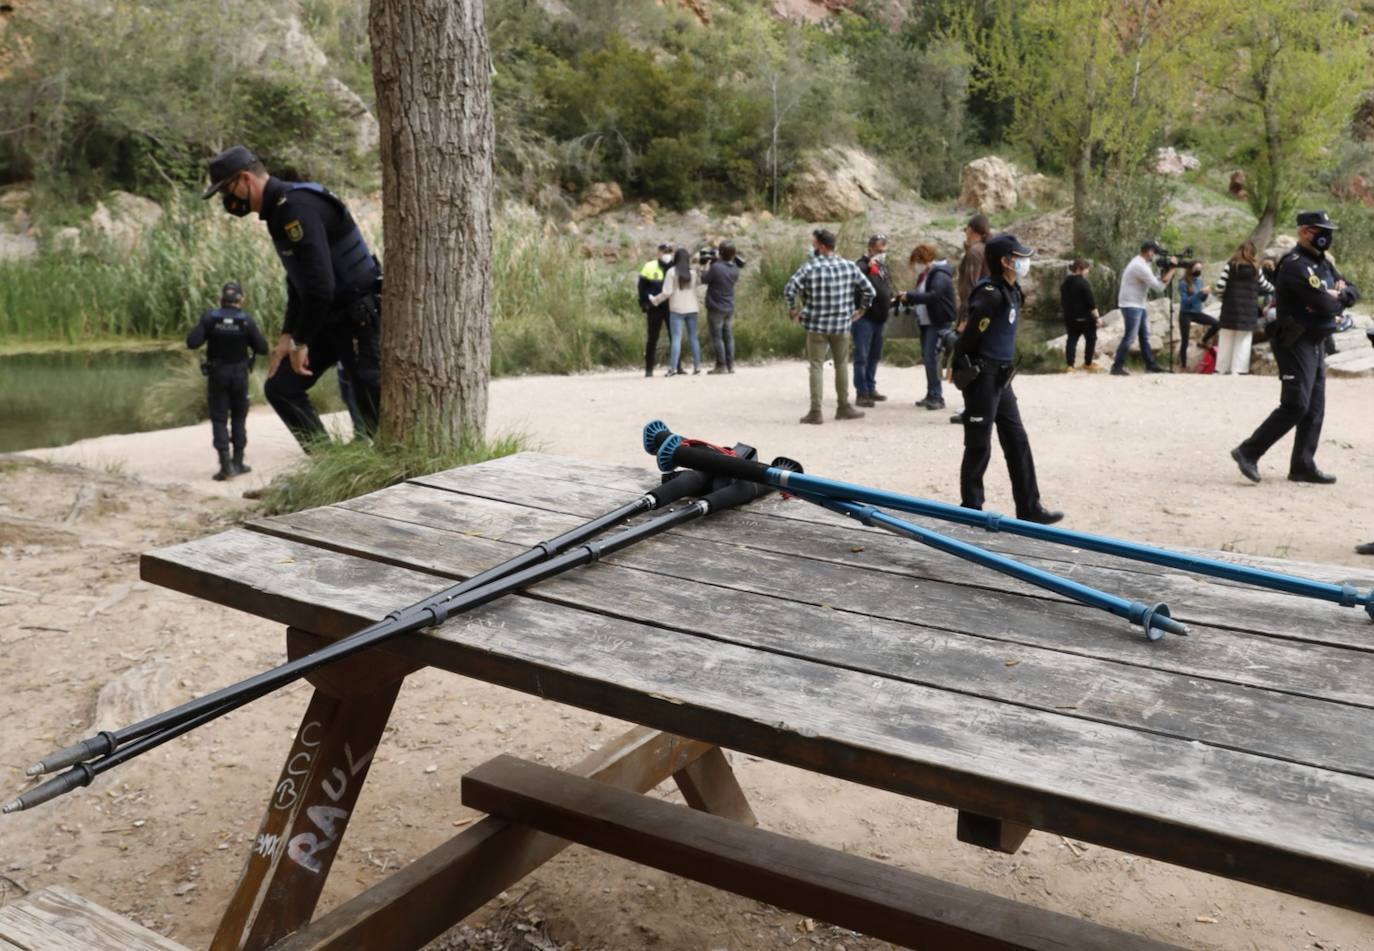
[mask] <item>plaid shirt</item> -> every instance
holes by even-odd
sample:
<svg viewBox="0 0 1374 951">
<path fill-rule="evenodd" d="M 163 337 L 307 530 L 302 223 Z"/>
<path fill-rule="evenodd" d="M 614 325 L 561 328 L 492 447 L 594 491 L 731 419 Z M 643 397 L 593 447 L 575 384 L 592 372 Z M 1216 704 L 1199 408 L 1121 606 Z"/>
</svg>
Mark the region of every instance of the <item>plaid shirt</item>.
<svg viewBox="0 0 1374 951">
<path fill-rule="evenodd" d="M 834 253 L 809 259 L 794 273 L 785 286 L 784 295 L 789 309 L 795 309 L 799 293 L 806 302 L 801 312 L 801 324 L 807 331 L 830 335 L 848 332 L 855 311 L 867 309 L 874 300 L 875 290 L 867 278 L 853 262 Z"/>
</svg>

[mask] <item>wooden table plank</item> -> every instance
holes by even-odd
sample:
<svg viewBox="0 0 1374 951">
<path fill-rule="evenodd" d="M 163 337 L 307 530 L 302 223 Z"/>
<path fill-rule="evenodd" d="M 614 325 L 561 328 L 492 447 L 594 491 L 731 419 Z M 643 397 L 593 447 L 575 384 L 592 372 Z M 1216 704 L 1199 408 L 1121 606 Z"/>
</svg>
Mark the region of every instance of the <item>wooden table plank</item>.
<svg viewBox="0 0 1374 951">
<path fill-rule="evenodd" d="M 1137 658 L 1136 665 L 1123 665 L 1035 648 L 1014 647 L 901 622 L 877 619 L 811 605 L 719 590 L 701 582 L 622 568 L 618 558 L 541 584 L 531 593 L 538 598 L 784 654 L 935 687 L 1336 770 L 1374 777 L 1374 710 L 1199 679 L 1137 666 L 1160 648 L 1140 640 L 1120 645 L 1121 654 Z M 522 548 L 512 544 L 503 554 L 471 553 L 476 530 L 495 531 L 511 506 L 483 501 L 470 504 L 471 514 L 453 510 L 444 531 L 342 508 L 320 509 L 255 525 L 281 537 L 442 574 L 456 581 Z M 371 496 L 366 504 L 379 512 L 406 511 L 409 497 L 428 490 L 412 488 Z M 512 532 L 519 533 L 532 514 L 515 514 Z M 534 527 L 532 539 L 555 533 L 545 527 Z M 668 543 L 661 538 L 628 554 Z"/>
<path fill-rule="evenodd" d="M 1021 539 L 1019 546 L 1005 543 L 1010 536 L 978 532 L 959 536 L 982 547 L 1005 551 L 1034 565 L 1114 593 L 1147 601 L 1167 601 L 1179 619 L 1298 640 L 1374 651 L 1374 626 L 1364 611 L 1180 572 L 1143 573 L 1139 563 L 1110 558 L 1114 566 L 1099 565 L 1087 552 L 1065 562 L 1063 547 Z M 893 571 L 935 581 L 946 581 L 993 590 L 1012 590 L 1055 601 L 1064 598 L 906 540 L 847 521 L 822 524 L 807 517 L 812 510 L 831 515 L 803 502 L 765 501 L 750 507 L 748 529 L 734 527 L 735 537 L 743 544 L 771 552 Z M 627 500 L 634 491 L 620 486 L 602 489 L 588 483 L 556 481 L 511 467 L 500 472 L 471 467 L 417 479 L 416 483 L 487 498 L 518 500 L 521 504 L 588 518 Z M 916 518 L 918 523 L 950 535 L 950 524 Z M 698 529 L 705 537 L 731 531 L 722 524 Z M 798 533 L 798 522 L 818 530 Z M 654 481 L 648 472 L 638 491 Z M 852 548 L 865 549 L 857 559 Z"/>
<path fill-rule="evenodd" d="M 397 650 L 444 669 L 804 768 L 1374 914 L 1374 781 L 938 690 L 515 597 L 396 644 Z M 291 623 L 292 604 L 329 604 L 325 614 L 359 623 L 380 617 L 400 600 L 395 591 L 432 586 L 433 577 L 238 530 L 143 556 L 144 577 L 180 589 L 211 590 L 225 602 Z"/>
<path fill-rule="evenodd" d="M 64 888 L 48 886 L 0 909 L 0 948 L 6 940 L 32 951 L 65 951 L 69 948 L 79 951 L 187 951 L 183 946 L 114 913 Z"/>
</svg>

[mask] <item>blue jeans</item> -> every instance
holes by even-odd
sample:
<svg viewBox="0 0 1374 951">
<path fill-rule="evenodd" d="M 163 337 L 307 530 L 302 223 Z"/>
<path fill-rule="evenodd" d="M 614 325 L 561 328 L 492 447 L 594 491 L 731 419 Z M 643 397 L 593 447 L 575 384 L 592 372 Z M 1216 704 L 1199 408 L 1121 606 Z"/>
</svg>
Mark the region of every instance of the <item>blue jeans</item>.
<svg viewBox="0 0 1374 951">
<path fill-rule="evenodd" d="M 1156 360 L 1149 343 L 1149 329 L 1145 309 L 1123 307 L 1121 310 L 1125 325 L 1125 331 L 1114 358 L 1112 369 L 1116 370 L 1122 368 L 1133 341 L 1138 337 L 1142 356 L 1148 368 L 1156 366 Z"/>
<path fill-rule="evenodd" d="M 870 395 L 876 392 L 876 369 L 881 359 L 884 342 L 884 326 L 865 317 L 851 324 L 852 339 L 853 379 L 856 392 L 858 396 Z"/>
<path fill-rule="evenodd" d="M 694 371 L 699 369 L 700 359 L 700 345 L 697 332 L 697 313 L 680 314 L 670 312 L 669 326 L 671 338 L 669 364 L 670 369 L 676 368 L 682 351 L 682 342 L 684 327 L 690 340 L 693 367 Z"/>
<path fill-rule="evenodd" d="M 922 360 L 925 371 L 927 389 L 926 399 L 943 399 L 940 362 L 939 357 L 939 327 L 932 325 L 920 325 Z"/>
</svg>

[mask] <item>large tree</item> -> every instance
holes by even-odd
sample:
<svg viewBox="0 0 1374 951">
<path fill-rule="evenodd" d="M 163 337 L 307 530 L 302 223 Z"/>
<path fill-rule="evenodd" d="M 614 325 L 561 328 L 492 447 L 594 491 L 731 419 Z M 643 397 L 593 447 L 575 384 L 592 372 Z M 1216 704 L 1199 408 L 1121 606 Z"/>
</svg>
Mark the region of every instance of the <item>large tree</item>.
<svg viewBox="0 0 1374 951">
<path fill-rule="evenodd" d="M 1251 202 L 1258 219 L 1251 237 L 1259 247 L 1268 245 L 1281 218 L 1291 211 L 1300 192 L 1315 185 L 1318 171 L 1334 163 L 1325 157 L 1347 132 L 1357 102 L 1372 80 L 1370 40 L 1349 22 L 1340 4 L 1320 0 L 1227 0 L 1209 6 L 1216 18 L 1210 31 L 1218 49 L 1200 62 L 1207 85 L 1226 94 L 1232 108 L 1221 116 L 1224 135 L 1221 152 L 1249 172 Z"/>
<path fill-rule="evenodd" d="M 427 441 L 437 450 L 483 437 L 486 423 L 490 356 L 490 277 L 494 131 L 490 95 L 491 66 L 483 0 L 371 0 L 369 24 L 381 141 L 386 258 L 381 438 L 390 441 Z"/>
</svg>

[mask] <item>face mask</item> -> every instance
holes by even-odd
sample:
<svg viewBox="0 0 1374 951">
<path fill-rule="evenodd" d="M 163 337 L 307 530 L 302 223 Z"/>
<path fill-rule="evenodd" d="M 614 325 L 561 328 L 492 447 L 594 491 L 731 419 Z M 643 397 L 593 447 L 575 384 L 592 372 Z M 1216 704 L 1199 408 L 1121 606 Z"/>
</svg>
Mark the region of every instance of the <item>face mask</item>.
<svg viewBox="0 0 1374 951">
<path fill-rule="evenodd" d="M 1318 251 L 1324 252 L 1330 248 L 1332 244 L 1333 235 L 1329 230 L 1319 229 L 1313 234 L 1312 245 Z"/>
<path fill-rule="evenodd" d="M 658 260 L 662 265 L 666 266 L 671 264 L 673 260 L 673 256 L 666 254 L 664 255 L 660 255 Z"/>
<path fill-rule="evenodd" d="M 243 217 L 249 214 L 251 210 L 251 205 L 248 199 L 239 197 L 226 188 L 222 195 L 222 203 L 226 212 L 236 217 Z"/>
<path fill-rule="evenodd" d="M 1014 259 L 1013 268 L 1018 278 L 1024 278 L 1029 275 L 1031 268 L 1031 263 L 1029 257 L 1018 257 Z"/>
<path fill-rule="evenodd" d="M 1200 270 L 1194 270 L 1191 275 L 1195 278 L 1200 278 L 1203 272 Z"/>
<path fill-rule="evenodd" d="M 881 252 L 873 256 L 873 260 L 878 263 L 884 263 L 887 256 L 887 252 Z"/>
</svg>

